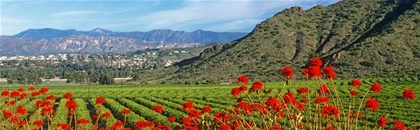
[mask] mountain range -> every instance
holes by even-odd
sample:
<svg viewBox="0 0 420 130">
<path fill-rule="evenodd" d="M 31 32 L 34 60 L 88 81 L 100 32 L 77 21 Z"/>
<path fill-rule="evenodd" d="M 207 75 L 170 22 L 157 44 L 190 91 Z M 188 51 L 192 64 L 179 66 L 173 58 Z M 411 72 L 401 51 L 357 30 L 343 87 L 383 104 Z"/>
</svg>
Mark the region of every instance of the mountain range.
<svg viewBox="0 0 420 130">
<path fill-rule="evenodd" d="M 32 55 L 58 53 L 74 53 L 78 52 L 95 53 L 120 52 L 124 52 L 140 50 L 147 48 L 153 49 L 158 48 L 187 47 L 198 46 L 213 42 L 218 43 L 226 43 L 240 38 L 246 35 L 248 33 L 234 32 L 217 32 L 198 30 L 191 32 L 168 30 L 170 29 L 162 30 L 154 30 L 147 32 L 141 32 L 137 31 L 133 32 L 114 32 L 106 29 L 96 28 L 90 31 L 78 31 L 74 29 L 65 30 L 61 30 L 49 28 L 45 28 L 41 29 L 29 29 L 12 36 L 0 36 L 0 55 Z"/>
<path fill-rule="evenodd" d="M 199 56 L 179 62 L 174 66 L 163 69 L 142 72 L 140 82 L 147 83 L 174 83 L 185 84 L 234 83 L 239 75 L 247 75 L 253 80 L 260 79 L 264 81 L 277 81 L 282 80 L 280 69 L 285 66 L 291 66 L 295 71 L 295 78 L 305 79 L 300 73 L 307 65 L 311 58 L 317 57 L 321 58 L 325 66 L 330 65 L 334 67 L 338 78 L 377 78 L 386 77 L 393 78 L 401 76 L 420 76 L 420 2 L 416 0 L 343 0 L 328 6 L 318 5 L 306 10 L 300 7 L 293 7 L 285 9 L 257 25 L 251 33 L 240 39 L 221 45 L 217 45 L 206 49 Z"/>
</svg>

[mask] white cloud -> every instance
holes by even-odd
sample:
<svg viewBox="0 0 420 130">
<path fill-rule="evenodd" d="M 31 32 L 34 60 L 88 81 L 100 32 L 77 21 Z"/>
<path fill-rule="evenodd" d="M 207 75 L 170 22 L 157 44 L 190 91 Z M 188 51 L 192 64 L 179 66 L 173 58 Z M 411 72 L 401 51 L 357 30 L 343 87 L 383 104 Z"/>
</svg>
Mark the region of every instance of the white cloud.
<svg viewBox="0 0 420 130">
<path fill-rule="evenodd" d="M 151 14 L 139 17 L 138 21 L 146 26 L 142 27 L 141 30 L 149 30 L 159 28 L 185 28 L 189 26 L 209 24 L 217 24 L 221 25 L 222 23 L 229 24 L 238 24 L 238 21 L 246 21 L 250 22 L 249 19 L 254 19 L 251 23 L 256 23 L 255 19 L 257 19 L 262 16 L 273 11 L 279 11 L 285 7 L 289 7 L 300 2 L 291 0 L 289 1 L 199 1 L 190 1 L 186 2 L 185 7 L 180 9 L 168 10 L 156 12 Z M 239 29 L 236 26 L 235 29 Z"/>
<path fill-rule="evenodd" d="M 63 17 L 78 16 L 83 16 L 95 14 L 100 12 L 95 11 L 85 10 L 81 10 L 79 11 L 67 11 L 55 13 L 51 14 L 50 17 Z"/>
</svg>

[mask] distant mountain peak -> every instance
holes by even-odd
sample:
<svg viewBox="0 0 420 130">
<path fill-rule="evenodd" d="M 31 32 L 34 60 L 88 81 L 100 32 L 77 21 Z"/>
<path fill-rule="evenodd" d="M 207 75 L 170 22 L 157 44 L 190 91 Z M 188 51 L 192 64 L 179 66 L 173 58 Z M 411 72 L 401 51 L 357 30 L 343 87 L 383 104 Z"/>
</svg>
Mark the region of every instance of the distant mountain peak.
<svg viewBox="0 0 420 130">
<path fill-rule="evenodd" d="M 100 28 L 95 28 L 90 31 L 90 32 L 103 34 L 104 33 L 112 33 L 112 31 L 110 30 L 108 30 Z"/>
</svg>

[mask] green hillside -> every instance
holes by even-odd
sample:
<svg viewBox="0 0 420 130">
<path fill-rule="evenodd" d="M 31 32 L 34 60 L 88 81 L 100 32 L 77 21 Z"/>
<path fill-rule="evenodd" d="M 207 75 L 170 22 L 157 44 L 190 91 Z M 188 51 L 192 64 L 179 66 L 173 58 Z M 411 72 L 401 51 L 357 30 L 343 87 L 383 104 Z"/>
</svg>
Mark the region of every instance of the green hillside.
<svg viewBox="0 0 420 130">
<path fill-rule="evenodd" d="M 257 25 L 251 33 L 245 37 L 227 44 L 214 46 L 203 51 L 200 56 L 185 60 L 173 67 L 157 70 L 142 72 L 142 82 L 147 83 L 193 83 L 197 84 L 231 82 L 239 75 L 246 74 L 252 79 L 262 79 L 268 81 L 280 80 L 279 68 L 289 65 L 294 68 L 298 76 L 304 77 L 299 74 L 311 57 L 321 57 L 325 65 L 333 65 L 339 78 L 362 77 L 384 77 L 414 75 L 419 75 L 420 66 L 420 2 L 416 0 L 344 0 L 329 6 L 316 6 L 305 11 L 300 7 L 293 7 L 286 9 Z"/>
</svg>

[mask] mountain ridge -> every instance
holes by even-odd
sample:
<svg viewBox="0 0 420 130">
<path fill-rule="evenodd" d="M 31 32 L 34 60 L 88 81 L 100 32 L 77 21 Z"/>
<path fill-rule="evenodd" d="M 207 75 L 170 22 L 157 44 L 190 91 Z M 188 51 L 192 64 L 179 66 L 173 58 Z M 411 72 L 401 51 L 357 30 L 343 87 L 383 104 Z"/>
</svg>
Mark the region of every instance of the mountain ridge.
<svg viewBox="0 0 420 130">
<path fill-rule="evenodd" d="M 89 31 L 78 31 L 74 29 L 61 30 L 50 28 L 43 28 L 41 29 L 29 29 L 12 36 L 1 36 L 0 45 L 3 49 L 0 49 L 0 55 L 33 55 L 53 53 L 76 53 L 81 51 L 84 52 L 96 53 L 121 52 L 140 50 L 147 48 L 157 48 L 190 47 L 204 45 L 211 42 L 220 43 L 225 43 L 242 37 L 248 33 L 217 32 L 198 30 L 192 32 L 180 31 L 174 31 L 167 29 L 158 29 L 147 32 L 141 32 L 137 31 L 133 32 L 112 32 L 114 31 L 99 28 L 95 28 Z"/>
<path fill-rule="evenodd" d="M 238 75 L 247 75 L 253 79 L 263 79 L 267 81 L 277 81 L 282 79 L 278 69 L 287 65 L 293 67 L 296 73 L 301 72 L 311 58 L 318 57 L 324 61 L 323 66 L 331 65 L 335 67 L 336 73 L 341 78 L 382 77 L 412 75 L 419 75 L 420 68 L 416 65 L 420 64 L 420 46 L 415 43 L 420 42 L 420 2 L 416 0 L 371 0 L 367 1 L 359 0 L 344 0 L 328 6 L 316 6 L 307 10 L 295 6 L 281 11 L 270 18 L 257 25 L 255 29 L 246 36 L 238 40 L 221 45 L 211 47 L 203 51 L 199 56 L 181 62 L 170 68 L 160 71 L 144 71 L 143 83 L 160 83 L 163 79 L 165 83 L 198 84 L 230 82 L 235 80 Z M 297 74 L 296 78 L 303 80 L 304 76 Z"/>
</svg>

